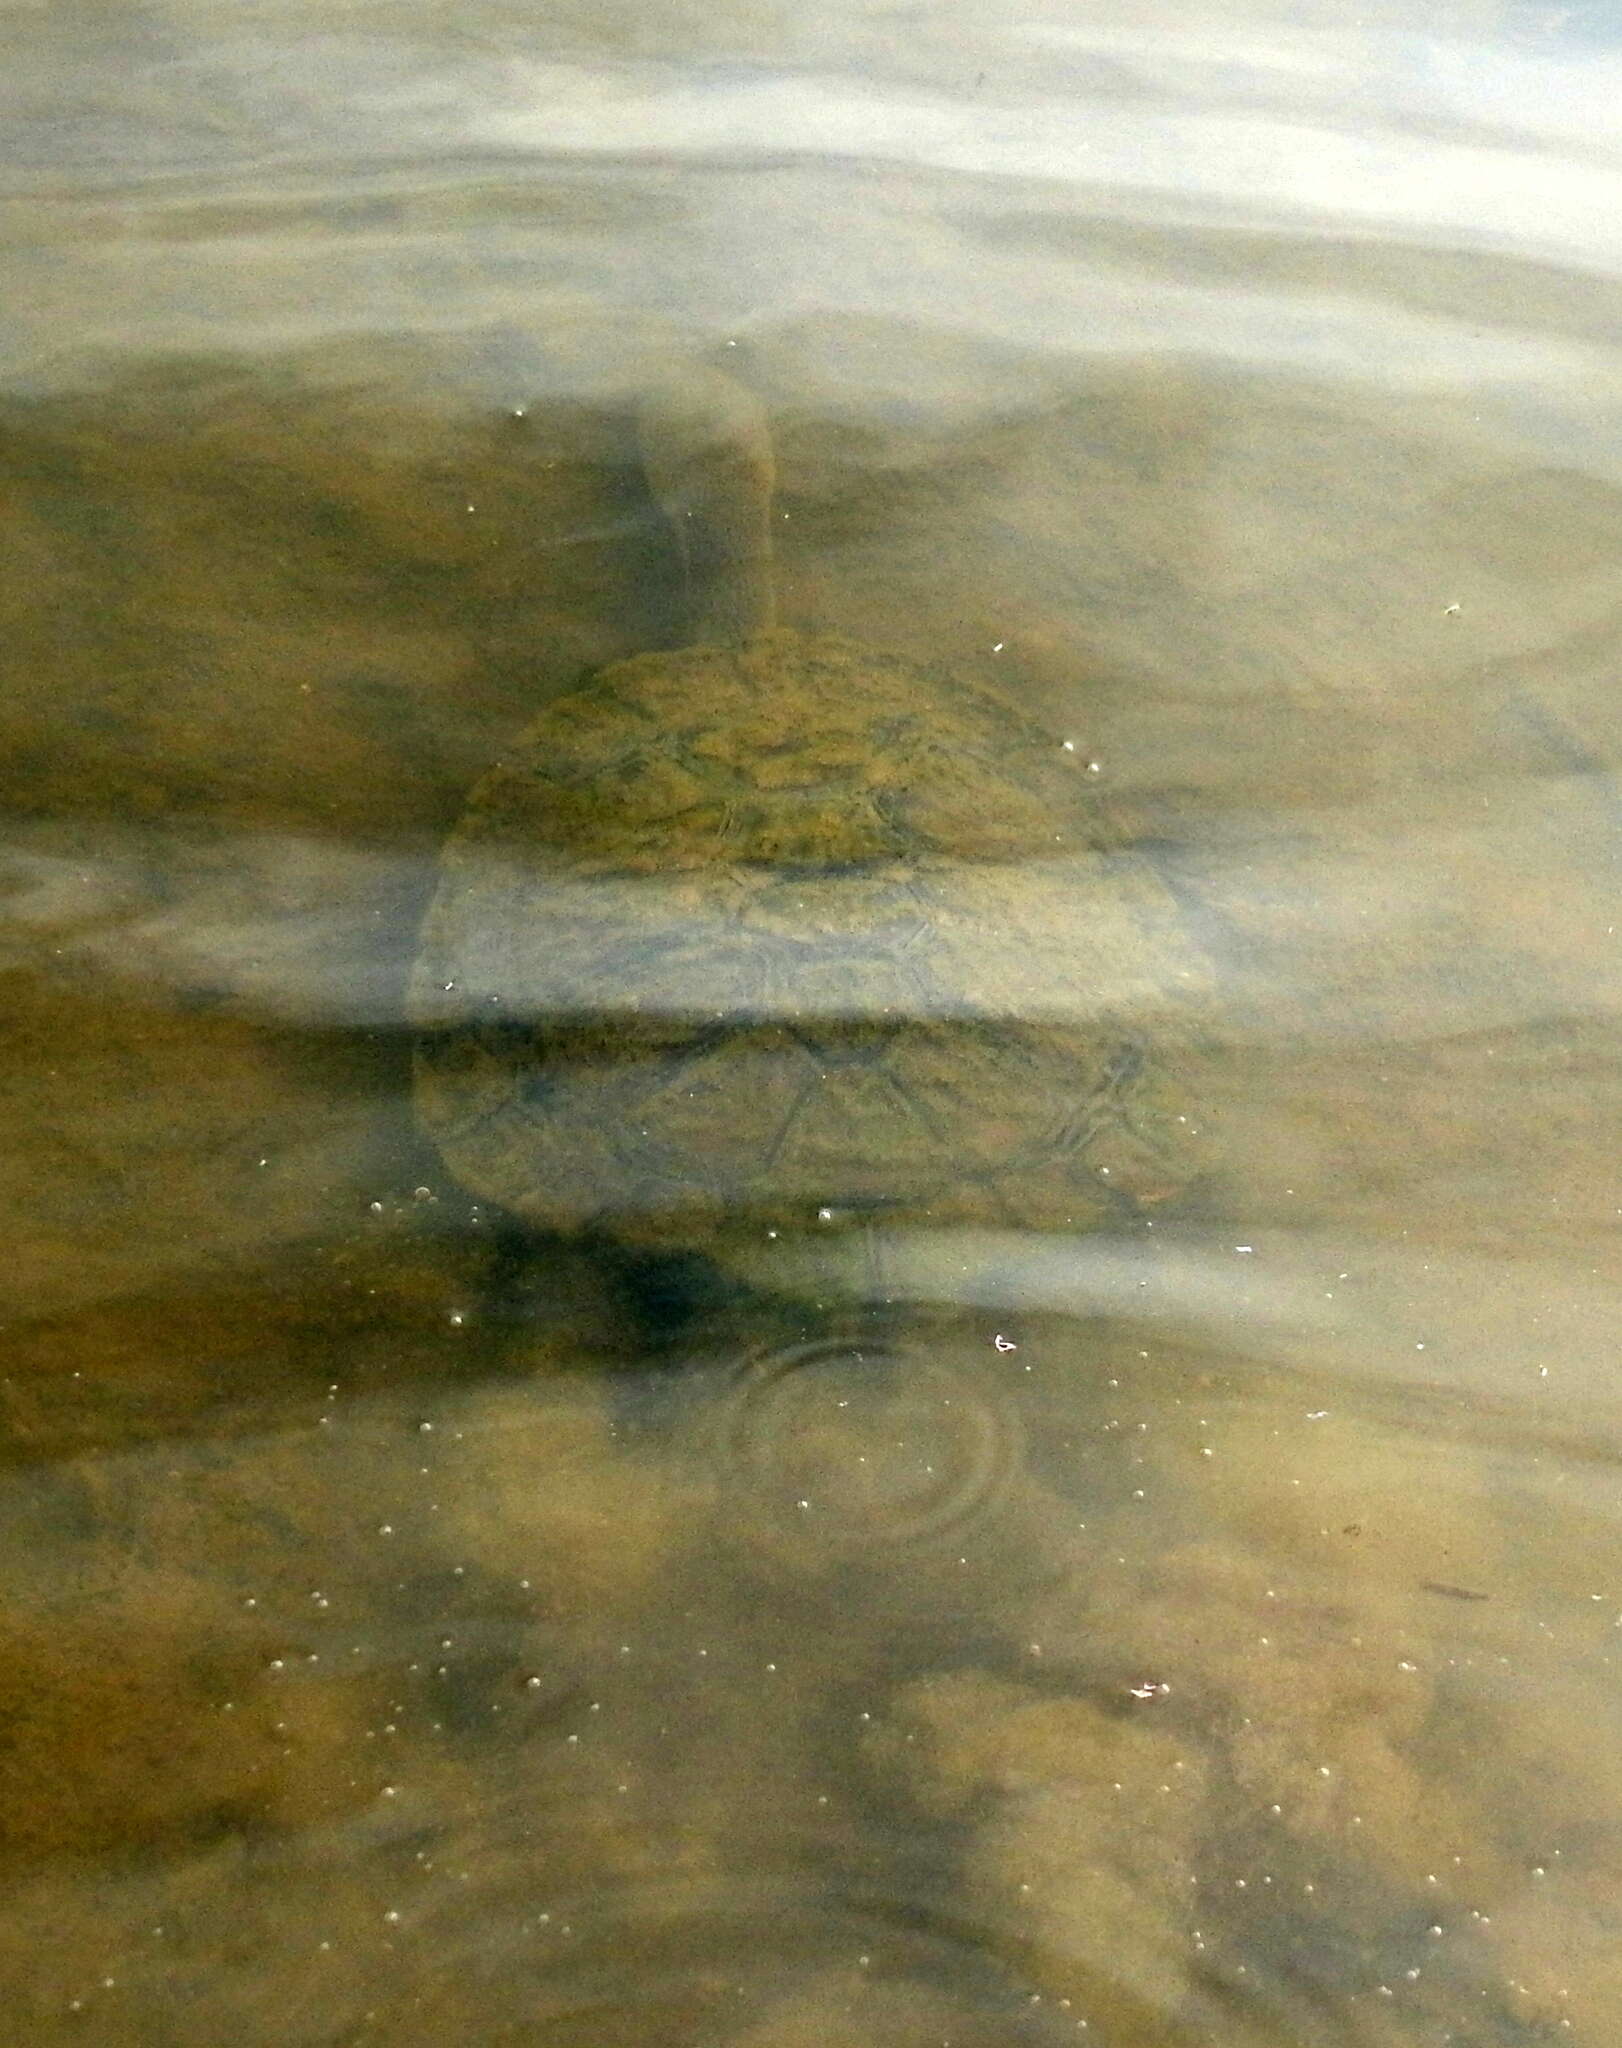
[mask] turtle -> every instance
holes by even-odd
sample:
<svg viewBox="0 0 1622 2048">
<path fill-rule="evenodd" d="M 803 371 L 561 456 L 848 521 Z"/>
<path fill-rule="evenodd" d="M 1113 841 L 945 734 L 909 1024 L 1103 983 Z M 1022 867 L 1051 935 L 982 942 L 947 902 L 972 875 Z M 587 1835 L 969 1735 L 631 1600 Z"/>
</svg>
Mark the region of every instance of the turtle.
<svg viewBox="0 0 1622 2048">
<path fill-rule="evenodd" d="M 637 423 L 643 472 L 679 548 L 690 620 L 683 645 L 611 662 L 547 703 L 483 774 L 444 844 L 409 986 L 417 1120 L 464 1191 L 533 1230 L 598 1241 L 637 1259 L 681 1258 L 770 1289 L 784 1275 L 877 1274 L 872 1245 L 919 1230 L 1076 1231 L 1115 1224 L 1188 1187 L 1203 1169 L 1203 1142 L 1180 1088 L 1175 1045 L 1206 968 L 1170 890 L 1141 851 L 1112 844 L 1084 754 L 968 673 L 778 622 L 774 585 L 774 444 L 761 400 L 729 372 L 690 369 L 642 396 Z"/>
</svg>

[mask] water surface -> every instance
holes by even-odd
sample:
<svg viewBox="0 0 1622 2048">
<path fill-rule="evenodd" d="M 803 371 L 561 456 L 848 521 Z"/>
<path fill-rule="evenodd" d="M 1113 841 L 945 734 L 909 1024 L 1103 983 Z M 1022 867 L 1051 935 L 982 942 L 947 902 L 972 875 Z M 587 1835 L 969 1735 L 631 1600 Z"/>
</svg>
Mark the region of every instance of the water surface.
<svg viewBox="0 0 1622 2048">
<path fill-rule="evenodd" d="M 5 1205 L 0 1975 L 32 2042 L 529 2042 L 549 2048 L 1106 2043 L 1112 2048 L 1607 2048 L 1621 2029 L 1618 1423 L 1618 630 L 1622 615 L 1622 22 L 1605 6 L 1077 8 L 502 7 L 265 5 L 14 9 L 3 28 L 0 365 Z M 1181 1203 L 1098 1230 L 913 1229 L 884 1246 L 889 1317 L 628 1295 L 599 1249 L 530 1236 L 451 1178 L 412 1120 L 406 980 L 440 844 L 511 734 L 594 667 L 680 634 L 674 550 L 636 459 L 636 395 L 682 361 L 726 365 L 762 396 L 777 445 L 781 611 L 996 690 L 1065 738 L 1109 836 L 1176 900 L 1195 983 L 1108 994 L 1175 1062 L 1214 1162 Z"/>
</svg>

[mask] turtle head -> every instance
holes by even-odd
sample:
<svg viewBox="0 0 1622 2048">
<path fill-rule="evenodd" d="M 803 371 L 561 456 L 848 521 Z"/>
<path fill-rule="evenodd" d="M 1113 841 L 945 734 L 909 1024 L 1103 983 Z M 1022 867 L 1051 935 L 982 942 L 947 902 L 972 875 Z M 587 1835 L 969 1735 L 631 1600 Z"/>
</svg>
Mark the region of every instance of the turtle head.
<svg viewBox="0 0 1622 2048">
<path fill-rule="evenodd" d="M 769 423 L 758 397 L 730 375 L 696 366 L 660 383 L 644 395 L 637 415 L 640 451 L 649 486 L 671 524 L 681 555 L 687 599 L 687 639 L 696 644 L 732 644 L 771 629 L 775 622 L 772 533 L 775 468 Z"/>
</svg>

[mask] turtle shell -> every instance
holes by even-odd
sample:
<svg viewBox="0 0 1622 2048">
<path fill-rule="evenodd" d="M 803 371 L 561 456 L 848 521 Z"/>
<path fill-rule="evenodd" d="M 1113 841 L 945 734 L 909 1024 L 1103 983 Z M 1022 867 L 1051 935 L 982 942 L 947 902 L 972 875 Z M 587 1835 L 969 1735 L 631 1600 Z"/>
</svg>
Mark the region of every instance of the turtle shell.
<svg viewBox="0 0 1622 2048">
<path fill-rule="evenodd" d="M 464 1188 L 546 1229 L 601 1231 L 629 1244 L 713 1250 L 730 1233 L 764 1235 L 866 1221 L 1076 1228 L 1181 1188 L 1197 1169 L 1198 1143 L 1163 1054 L 1206 971 L 1167 890 L 1146 862 L 1105 848 L 1084 761 L 1036 723 L 971 682 L 827 637 L 775 630 L 735 647 L 698 647 L 623 661 L 548 706 L 485 775 L 447 842 L 412 981 L 419 1120 Z"/>
</svg>

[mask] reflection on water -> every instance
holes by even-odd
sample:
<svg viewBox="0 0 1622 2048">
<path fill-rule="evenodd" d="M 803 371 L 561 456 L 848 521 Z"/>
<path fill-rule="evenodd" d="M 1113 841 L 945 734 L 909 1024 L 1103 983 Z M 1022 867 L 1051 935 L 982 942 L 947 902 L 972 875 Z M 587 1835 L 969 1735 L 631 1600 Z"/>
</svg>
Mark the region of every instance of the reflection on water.
<svg viewBox="0 0 1622 2048">
<path fill-rule="evenodd" d="M 548 2048 L 993 2048 L 1081 2039 L 1121 2048 L 1608 2048 L 1622 2029 L 1617 1420 L 1617 639 L 1622 587 L 1617 218 L 1622 43 L 1600 7 L 1093 9 L 562 8 L 215 9 L 169 0 L 136 12 L 14 10 L 4 27 L 0 439 L 7 1280 L 0 1408 L 0 1978 L 31 2042 L 544 2042 Z M 740 1183 L 678 1258 L 644 1255 L 669 1190 L 638 1182 L 584 1242 L 544 1236 L 445 1164 L 414 1116 L 408 979 L 445 845 L 490 764 L 583 674 L 682 637 L 680 552 L 641 467 L 635 409 L 653 378 L 719 362 L 759 395 L 776 449 L 775 591 L 784 624 L 909 662 L 1050 732 L 1088 811 L 1080 845 L 1017 844 L 1029 782 L 963 775 L 929 886 L 911 847 L 835 911 L 837 974 L 792 972 L 796 909 L 767 877 L 729 981 L 734 914 L 656 831 L 639 874 L 591 872 L 579 817 L 529 831 L 548 906 L 498 948 L 519 1084 L 558 1082 L 560 1042 L 636 1062 L 724 1010 L 715 1092 L 667 1126 L 706 1157 L 758 1140 L 786 987 L 802 1039 L 861 1064 L 888 1000 L 940 1065 L 935 1206 L 882 1200 L 915 1126 L 847 1120 L 862 1201 L 798 1234 Z M 1209 1151 L 1169 1199 L 1060 1204 L 1021 1173 L 953 1176 L 963 1129 L 1044 1106 L 996 1047 L 1100 1035 L 1152 1052 Z M 562 937 L 635 932 L 616 958 Z"/>
</svg>

